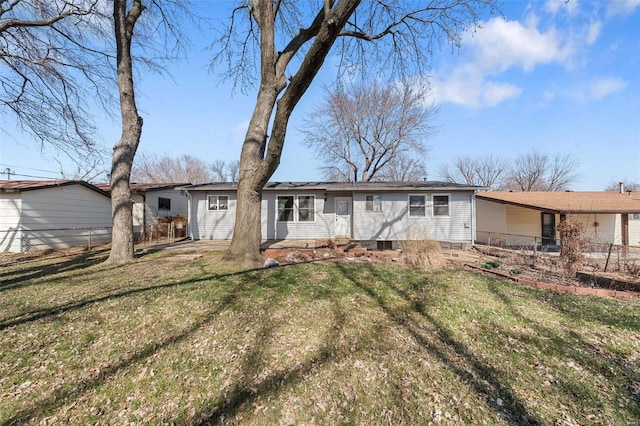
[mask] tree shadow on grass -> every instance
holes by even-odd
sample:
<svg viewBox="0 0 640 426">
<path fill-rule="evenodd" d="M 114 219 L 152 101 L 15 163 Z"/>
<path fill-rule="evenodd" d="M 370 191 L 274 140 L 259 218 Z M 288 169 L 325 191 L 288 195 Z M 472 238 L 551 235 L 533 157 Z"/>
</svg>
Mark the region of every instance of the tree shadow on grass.
<svg viewBox="0 0 640 426">
<path fill-rule="evenodd" d="M 76 382 L 66 390 L 55 393 L 48 397 L 34 401 L 32 405 L 18 412 L 3 422 L 3 426 L 22 424 L 32 420 L 42 414 L 68 404 L 70 400 L 76 398 L 85 393 L 102 385 L 122 370 L 139 363 L 166 347 L 179 344 L 184 341 L 200 329 L 214 322 L 219 313 L 230 306 L 236 301 L 243 290 L 238 290 L 226 295 L 219 301 L 216 308 L 212 310 L 200 320 L 180 332 L 169 336 L 159 341 L 150 342 L 122 359 L 117 363 L 100 368 L 91 378 L 80 382 Z"/>
<path fill-rule="evenodd" d="M 336 300 L 332 303 L 333 321 L 328 333 L 314 355 L 305 362 L 296 364 L 288 369 L 275 372 L 271 374 L 261 374 L 261 369 L 265 360 L 264 353 L 276 325 L 268 316 L 264 318 L 263 325 L 256 335 L 256 340 L 252 346 L 252 350 L 247 354 L 242 363 L 241 381 L 235 384 L 234 389 L 228 397 L 222 397 L 197 415 L 195 421 L 189 424 L 200 426 L 222 423 L 224 419 L 235 415 L 244 407 L 260 398 L 266 398 L 277 393 L 282 389 L 300 382 L 306 374 L 337 357 L 337 341 L 345 323 L 345 315 Z M 247 378 L 257 378 L 257 381 L 247 380 Z"/>
<path fill-rule="evenodd" d="M 106 258 L 107 253 L 104 250 L 95 252 L 84 252 L 73 256 L 63 261 L 41 265 L 36 265 L 18 270 L 9 270 L 0 272 L 0 293 L 9 290 L 31 285 L 29 281 L 35 279 L 55 274 L 59 274 L 72 271 L 77 271 L 80 276 L 83 270 L 103 262 Z"/>
<path fill-rule="evenodd" d="M 631 418 L 640 418 L 640 368 L 635 364 L 624 360 L 620 355 L 586 341 L 583 336 L 570 329 L 561 334 L 543 325 L 535 319 L 523 315 L 511 296 L 507 294 L 504 286 L 497 279 L 489 278 L 486 286 L 503 304 L 509 311 L 511 315 L 525 323 L 535 331 L 530 337 L 508 330 L 501 330 L 507 336 L 520 341 L 527 338 L 527 345 L 533 340 L 541 352 L 551 354 L 556 358 L 573 362 L 591 373 L 593 377 L 601 376 L 616 385 L 618 395 L 635 403 L 627 405 L 627 410 Z M 569 320 L 583 320 L 589 313 L 589 306 L 581 305 L 579 310 L 575 304 L 567 301 L 567 299 L 586 297 L 564 294 L 550 294 L 549 290 L 526 289 L 525 291 L 537 292 L 545 297 L 537 298 L 541 304 L 545 304 Z M 589 316 L 588 321 L 599 323 L 607 327 L 628 328 L 626 321 L 633 322 L 635 317 L 623 318 L 616 324 L 618 314 L 602 312 L 599 306 L 610 302 L 605 299 L 590 309 L 596 309 Z M 565 381 L 564 386 L 571 389 L 566 398 L 573 398 L 580 402 L 581 395 L 590 393 L 581 383 L 570 383 Z"/>
<path fill-rule="evenodd" d="M 411 311 L 423 317 L 434 327 L 437 342 L 432 342 L 423 335 L 424 331 L 399 308 L 392 305 L 386 301 L 384 295 L 375 289 L 370 280 L 364 280 L 353 272 L 353 268 L 343 264 L 336 265 L 344 276 L 378 304 L 382 311 L 396 324 L 408 332 L 419 345 L 446 365 L 463 381 L 473 387 L 476 392 L 484 398 L 489 406 L 502 416 L 504 420 L 514 425 L 538 425 L 542 422 L 528 411 L 512 389 L 500 380 L 500 373 L 494 368 L 485 364 L 479 359 L 462 343 L 456 340 L 452 332 L 433 316 L 424 311 L 424 305 L 387 278 L 380 275 L 372 265 L 361 266 L 409 305 Z M 501 404 L 496 403 L 498 399 L 502 400 Z M 457 355 L 451 357 L 451 351 Z"/>
</svg>

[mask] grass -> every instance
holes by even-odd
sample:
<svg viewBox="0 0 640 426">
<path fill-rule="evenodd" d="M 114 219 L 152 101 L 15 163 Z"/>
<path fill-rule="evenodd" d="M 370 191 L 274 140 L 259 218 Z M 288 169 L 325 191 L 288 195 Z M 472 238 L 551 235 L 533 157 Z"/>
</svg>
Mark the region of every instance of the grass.
<svg viewBox="0 0 640 426">
<path fill-rule="evenodd" d="M 103 265 L 106 253 L 101 252 L 0 267 L 0 424 L 395 424 L 637 424 L 640 417 L 640 301 L 593 298 L 528 288 L 454 268 L 430 273 L 394 265 L 323 262 L 244 272 L 211 253 L 196 261 L 185 261 L 166 253 L 149 254 L 126 266 Z"/>
</svg>

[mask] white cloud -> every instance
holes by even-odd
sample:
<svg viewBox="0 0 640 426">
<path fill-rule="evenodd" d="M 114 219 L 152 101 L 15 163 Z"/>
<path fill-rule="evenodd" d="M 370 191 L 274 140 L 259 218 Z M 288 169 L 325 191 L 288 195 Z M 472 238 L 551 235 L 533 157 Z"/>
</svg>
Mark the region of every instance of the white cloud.
<svg viewBox="0 0 640 426">
<path fill-rule="evenodd" d="M 619 91 L 623 90 L 628 86 L 628 82 L 625 81 L 619 78 L 612 77 L 608 78 L 601 78 L 593 81 L 586 92 L 585 96 L 587 100 L 599 100 L 609 95 Z"/>
<path fill-rule="evenodd" d="M 557 14 L 561 10 L 566 10 L 568 14 L 572 14 L 578 10 L 579 1 L 577 0 L 565 1 L 567 0 L 547 0 L 544 6 L 544 10 L 553 15 Z"/>
<path fill-rule="evenodd" d="M 601 33 L 602 25 L 602 23 L 598 21 L 594 21 L 596 22 L 591 22 L 587 29 L 587 33 L 586 36 L 585 41 L 588 45 L 592 45 L 596 42 L 599 37 Z"/>
<path fill-rule="evenodd" d="M 553 28 L 543 33 L 537 29 L 535 17 L 531 17 L 526 25 L 516 21 L 507 21 L 502 18 L 495 18 L 483 24 L 481 28 L 463 43 L 463 47 L 470 50 L 469 59 L 452 71 L 438 73 L 434 83 L 434 92 L 439 102 L 449 102 L 470 107 L 489 107 L 519 96 L 523 90 L 515 84 L 495 81 L 495 77 L 513 68 L 521 69 L 526 72 L 531 72 L 537 65 L 555 63 L 569 67 L 573 51 L 568 44 L 564 44 L 559 34 Z"/>
<path fill-rule="evenodd" d="M 543 33 L 530 23 L 526 26 L 517 21 L 506 21 L 501 18 L 494 18 L 483 24 L 483 28 L 476 33 L 474 37 L 465 41 L 474 52 L 475 61 L 482 66 L 485 70 L 501 72 L 512 67 L 518 67 L 530 72 L 536 65 L 555 62 L 563 63 L 571 57 L 572 49 L 568 46 L 564 46 L 559 34 L 553 29 Z"/>
<path fill-rule="evenodd" d="M 626 16 L 634 12 L 638 8 L 640 8 L 640 0 L 612 0 L 607 3 L 606 13 L 607 17 L 620 16 Z"/>
<path fill-rule="evenodd" d="M 542 98 L 544 102 L 549 102 L 553 101 L 556 97 L 556 94 L 553 90 L 549 89 L 548 89 L 543 92 Z"/>
</svg>

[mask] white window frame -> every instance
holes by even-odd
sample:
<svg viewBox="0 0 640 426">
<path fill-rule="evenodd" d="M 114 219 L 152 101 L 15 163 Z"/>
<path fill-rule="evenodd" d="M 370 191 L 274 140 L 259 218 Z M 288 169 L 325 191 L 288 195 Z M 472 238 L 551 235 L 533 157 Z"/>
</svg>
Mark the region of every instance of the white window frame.
<svg viewBox="0 0 640 426">
<path fill-rule="evenodd" d="M 443 217 L 450 217 L 451 215 L 451 195 L 449 194 L 432 194 L 432 215 L 434 218 Z M 436 214 L 436 209 L 435 198 L 437 197 L 447 197 L 447 213 L 446 215 L 442 214 Z"/>
<path fill-rule="evenodd" d="M 317 215 L 316 208 L 316 195 L 310 194 L 280 194 L 276 196 L 276 201 L 275 205 L 276 211 L 276 223 L 315 223 Z M 293 202 L 292 209 L 293 215 L 292 220 L 285 220 L 287 221 L 280 220 L 279 207 L 279 198 L 293 198 Z M 306 198 L 310 196 L 312 204 L 309 210 L 313 212 L 313 220 L 300 220 L 300 198 Z"/>
<path fill-rule="evenodd" d="M 377 213 L 382 212 L 382 195 L 380 194 L 365 194 L 365 211 Z M 371 208 L 369 208 L 369 202 L 368 198 L 371 197 Z M 376 200 L 378 201 L 377 206 L 376 204 Z"/>
<path fill-rule="evenodd" d="M 427 195 L 425 194 L 409 194 L 407 199 L 408 205 L 408 213 L 409 217 L 418 218 L 423 218 L 427 217 Z M 421 206 L 424 210 L 423 214 L 421 215 L 416 215 L 411 213 L 411 197 L 422 197 L 424 201 L 422 205 L 418 205 L 417 207 Z"/>
<path fill-rule="evenodd" d="M 297 222 L 304 223 L 316 223 L 316 196 L 311 194 L 300 194 L 296 196 L 294 204 L 295 218 Z M 300 198 L 306 198 L 311 197 L 311 208 L 307 207 L 306 210 L 312 212 L 313 216 L 313 220 L 300 220 Z"/>
<path fill-rule="evenodd" d="M 219 194 L 209 194 L 211 195 L 207 195 L 207 211 L 228 211 L 229 209 L 229 205 L 230 199 L 229 195 Z M 226 208 L 221 208 L 220 197 L 226 197 L 227 202 L 226 203 Z M 211 198 L 212 198 L 215 197 L 216 199 L 215 208 L 211 208 Z"/>
<path fill-rule="evenodd" d="M 629 220 L 640 220 L 640 213 L 630 213 L 629 216 Z"/>
<path fill-rule="evenodd" d="M 284 195 L 276 195 L 276 201 L 275 205 L 276 211 L 276 222 L 281 223 L 290 223 L 295 222 L 295 203 L 295 195 L 291 194 L 288 194 Z M 292 204 L 291 208 L 292 214 L 292 219 L 290 220 L 280 220 L 279 207 L 280 204 L 279 201 L 280 198 L 292 198 Z"/>
</svg>

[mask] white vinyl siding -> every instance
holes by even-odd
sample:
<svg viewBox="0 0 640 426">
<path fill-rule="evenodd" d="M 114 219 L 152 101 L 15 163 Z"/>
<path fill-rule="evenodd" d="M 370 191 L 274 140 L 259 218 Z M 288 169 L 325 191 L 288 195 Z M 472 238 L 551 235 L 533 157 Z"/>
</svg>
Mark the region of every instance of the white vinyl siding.
<svg viewBox="0 0 640 426">
<path fill-rule="evenodd" d="M 225 193 L 219 192 L 191 191 L 192 199 L 192 218 L 190 218 L 191 230 L 194 239 L 204 239 L 227 240 L 232 238 L 234 225 L 237 200 L 235 191 Z M 228 197 L 228 210 L 209 210 L 209 196 L 213 196 L 217 197 L 224 196 Z"/>
<path fill-rule="evenodd" d="M 332 198 L 325 200 L 325 191 L 298 193 L 293 192 L 288 193 L 264 191 L 262 198 L 262 239 L 267 240 L 296 239 L 325 239 L 334 237 L 335 219 L 332 203 Z M 278 221 L 277 201 L 279 197 L 293 197 L 294 205 L 292 213 L 294 221 Z M 311 200 L 306 197 L 313 197 L 313 214 L 314 220 L 300 220 L 300 200 Z"/>
<path fill-rule="evenodd" d="M 473 240 L 472 231 L 472 192 L 465 192 L 449 194 L 449 217 L 432 217 L 432 194 L 410 194 L 425 196 L 425 216 L 409 216 L 409 195 L 405 192 L 383 193 L 380 212 L 375 214 L 366 210 L 366 194 L 354 194 L 353 220 L 354 226 L 354 239 L 363 241 L 384 240 L 396 241 L 410 239 L 430 238 L 442 241 L 469 241 Z"/>
<path fill-rule="evenodd" d="M 0 194 L 0 251 L 17 252 L 21 252 L 21 247 L 22 233 L 19 228 L 20 226 L 20 213 L 22 204 L 21 193 L 7 193 L 5 194 Z"/>
</svg>

